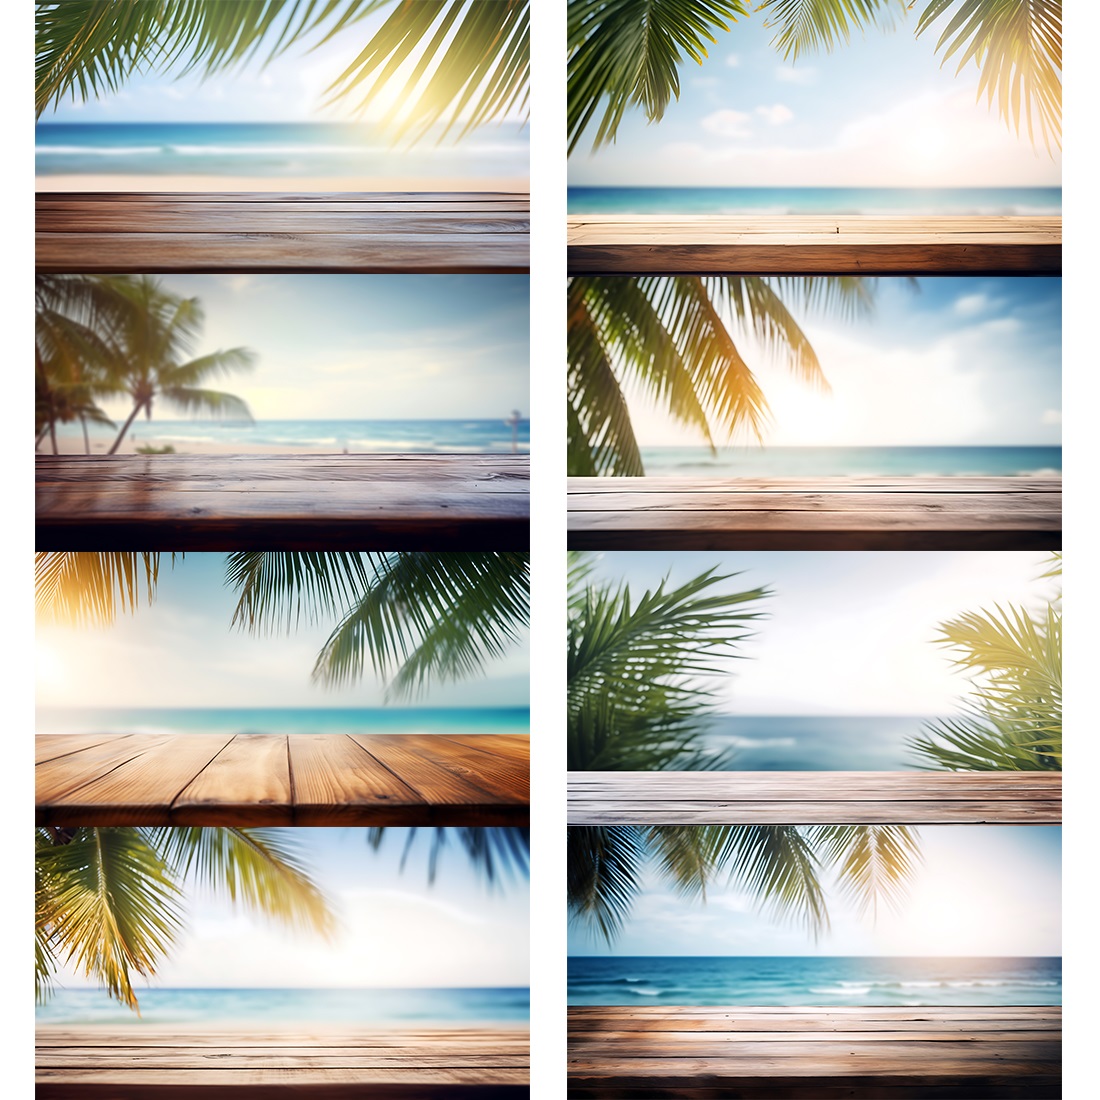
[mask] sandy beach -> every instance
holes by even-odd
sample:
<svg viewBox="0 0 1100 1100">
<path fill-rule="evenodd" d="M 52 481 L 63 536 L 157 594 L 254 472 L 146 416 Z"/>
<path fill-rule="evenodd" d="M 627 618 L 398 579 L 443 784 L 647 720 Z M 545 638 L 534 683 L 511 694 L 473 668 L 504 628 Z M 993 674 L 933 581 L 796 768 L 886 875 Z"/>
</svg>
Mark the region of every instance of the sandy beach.
<svg viewBox="0 0 1100 1100">
<path fill-rule="evenodd" d="M 526 194 L 530 188 L 530 180 L 524 177 L 504 178 L 472 177 L 468 178 L 382 177 L 263 177 L 196 175 L 48 175 L 35 177 L 35 190 L 43 192 L 296 192 L 504 192 Z"/>
</svg>

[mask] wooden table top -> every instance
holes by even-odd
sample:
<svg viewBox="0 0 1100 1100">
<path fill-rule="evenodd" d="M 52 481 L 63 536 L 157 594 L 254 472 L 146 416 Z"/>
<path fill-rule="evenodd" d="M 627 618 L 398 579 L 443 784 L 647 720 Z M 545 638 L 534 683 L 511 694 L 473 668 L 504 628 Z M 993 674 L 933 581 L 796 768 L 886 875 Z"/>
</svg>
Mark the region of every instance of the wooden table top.
<svg viewBox="0 0 1100 1100">
<path fill-rule="evenodd" d="M 571 477 L 567 485 L 568 543 L 572 549 L 893 549 L 930 550 L 1025 549 L 1058 550 L 1061 546 L 1061 478 L 1023 477 L 883 478 L 795 478 Z"/>
<path fill-rule="evenodd" d="M 574 1098 L 687 1097 L 709 1100 L 724 1096 L 747 1100 L 991 1100 L 997 1098 L 1052 1100 L 1061 1095 L 1061 1008 L 1055 1007 L 806 1008 L 597 1006 L 568 1008 L 569 1096 Z"/>
<path fill-rule="evenodd" d="M 1062 775 L 1050 772 L 969 772 L 667 772 L 572 772 L 568 774 L 568 821 L 570 825 L 642 824 L 885 824 L 1057 824 L 1061 823 Z"/>
<path fill-rule="evenodd" d="M 529 544 L 529 455 L 354 454 L 350 455 L 41 455 L 36 456 L 36 549 L 45 550 L 159 549 L 164 550 L 314 549 L 393 550 L 526 550 Z"/>
<path fill-rule="evenodd" d="M 518 735 L 418 735 L 118 734 L 40 735 L 36 737 L 36 824 L 73 826 L 158 825 L 264 826 L 273 825 L 395 825 L 528 826 L 529 820 L 529 737 Z"/>
<path fill-rule="evenodd" d="M 373 1100 L 522 1100 L 529 1095 L 529 1041 L 527 1028 L 422 1028 L 395 1030 L 362 1027 L 300 1028 L 295 1031 L 232 1030 L 187 1031 L 142 1025 L 107 1028 L 78 1028 L 53 1025 L 36 1029 L 36 1096 L 41 1100 L 144 1100 L 163 1096 L 179 1100 L 264 1100 L 268 1098 L 309 1096 L 329 1100 L 369 1097 Z"/>
<path fill-rule="evenodd" d="M 210 192 L 153 193 L 133 192 L 39 192 L 36 196 L 36 267 L 39 272 L 125 273 L 196 272 L 526 273 L 529 269 L 529 196 L 521 193 L 451 192 L 354 193 Z"/>
<path fill-rule="evenodd" d="M 923 274 L 1004 273 L 1060 275 L 1061 271 L 1061 216 L 878 216 L 782 215 L 576 215 L 568 217 L 568 270 L 570 274 L 640 275 L 645 274 Z"/>
</svg>

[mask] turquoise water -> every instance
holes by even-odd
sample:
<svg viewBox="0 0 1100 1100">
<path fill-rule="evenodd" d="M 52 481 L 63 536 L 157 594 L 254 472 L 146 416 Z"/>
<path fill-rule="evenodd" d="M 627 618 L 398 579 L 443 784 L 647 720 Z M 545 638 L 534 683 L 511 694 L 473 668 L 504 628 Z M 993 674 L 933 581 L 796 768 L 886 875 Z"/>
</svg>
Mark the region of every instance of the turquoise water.
<svg viewBox="0 0 1100 1100">
<path fill-rule="evenodd" d="M 1061 1003 L 1061 958 L 769 957 L 570 957 L 568 961 L 568 1003 L 572 1005 L 734 1005 L 777 1006 L 1057 1005 Z"/>
<path fill-rule="evenodd" d="M 728 769 L 742 771 L 830 771 L 889 771 L 913 769 L 916 761 L 906 747 L 907 740 L 920 735 L 928 719 L 918 716 L 741 716 L 719 715 L 709 718 L 703 740 L 705 751 L 715 755 L 728 756 Z"/>
<path fill-rule="evenodd" d="M 915 214 L 1032 215 L 1061 213 L 1061 187 L 952 188 L 690 187 L 569 187 L 567 208 L 570 214 L 622 213 L 627 214 L 829 214 L 898 215 Z"/>
<path fill-rule="evenodd" d="M 387 135 L 364 123 L 41 123 L 36 126 L 36 176 L 65 174 L 258 176 L 271 178 L 312 176 L 351 177 L 403 176 L 432 178 L 477 177 L 517 178 L 528 175 L 528 131 L 516 123 L 484 128 L 460 142 L 445 139 L 437 145 L 430 136 L 411 148 L 395 145 Z"/>
<path fill-rule="evenodd" d="M 1061 446 L 959 446 L 829 447 L 742 447 L 721 449 L 715 456 L 705 446 L 640 448 L 647 476 L 780 477 L 845 477 L 1002 476 L 1061 474 L 1062 467 Z"/>
<path fill-rule="evenodd" d="M 36 1006 L 37 1024 L 71 1025 L 105 1024 L 122 1025 L 312 1024 L 427 1025 L 526 1025 L 529 1013 L 529 989 L 517 988 L 434 989 L 137 989 L 140 1017 L 96 989 L 59 989 L 45 1004 Z"/>
<path fill-rule="evenodd" d="M 154 440 L 171 444 L 183 452 L 189 443 L 220 446 L 247 445 L 286 447 L 324 451 L 343 450 L 353 453 L 387 452 L 446 453 L 507 453 L 513 450 L 513 430 L 506 413 L 498 419 L 456 420 L 268 420 L 252 422 L 213 420 L 174 420 L 168 419 L 136 420 L 127 433 L 138 442 Z M 119 430 L 89 424 L 89 433 L 95 452 L 97 443 L 110 445 Z M 530 420 L 522 418 L 516 427 L 516 448 L 525 454 L 530 448 Z"/>
<path fill-rule="evenodd" d="M 530 725 L 528 708 L 434 708 L 422 707 L 360 708 L 79 708 L 39 707 L 36 714 L 36 733 L 205 733 L 334 734 L 338 733 L 433 734 L 528 734 Z"/>
</svg>

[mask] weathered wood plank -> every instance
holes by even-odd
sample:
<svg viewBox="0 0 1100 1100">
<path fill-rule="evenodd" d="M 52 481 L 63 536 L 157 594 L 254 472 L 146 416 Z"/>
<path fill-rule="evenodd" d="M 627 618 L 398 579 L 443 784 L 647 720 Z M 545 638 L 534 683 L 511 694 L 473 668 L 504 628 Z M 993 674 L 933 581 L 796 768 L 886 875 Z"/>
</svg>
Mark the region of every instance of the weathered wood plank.
<svg viewBox="0 0 1100 1100">
<path fill-rule="evenodd" d="M 789 772 L 730 772 L 603 772 L 569 773 L 567 782 L 568 818 L 571 825 L 637 824 L 816 824 L 820 823 L 977 824 L 1056 824 L 1061 822 L 1061 773 Z"/>
<path fill-rule="evenodd" d="M 40 193 L 36 198 L 36 266 L 40 272 L 203 272 L 308 271 L 469 273 L 526 272 L 529 268 L 529 198 L 519 193 L 408 193 L 338 193 L 311 195 L 273 193 Z"/>
<path fill-rule="evenodd" d="M 36 456 L 36 545 L 49 550 L 98 550 L 137 545 L 150 549 L 232 549 L 485 550 L 527 549 L 529 541 L 529 457 L 525 455 L 216 456 L 162 455 L 152 456 Z"/>
<path fill-rule="evenodd" d="M 853 1100 L 897 1100 L 931 1096 L 983 1097 L 1057 1096 L 1060 1084 L 1060 1010 L 1006 1007 L 881 1009 L 877 1008 L 824 1009 L 696 1008 L 685 1006 L 639 1010 L 626 1007 L 587 1006 L 569 1009 L 569 1095 L 577 1097 L 738 1097 L 744 1100 L 804 1100 L 845 1095 Z M 634 1023 L 645 1030 L 624 1030 Z"/>
<path fill-rule="evenodd" d="M 472 735 L 459 739 L 443 735 L 131 735 L 40 735 L 36 740 L 36 819 L 39 824 L 314 825 L 528 825 L 529 816 L 529 739 L 510 735 Z"/>
<path fill-rule="evenodd" d="M 779 218 L 767 216 L 573 215 L 567 220 L 569 274 L 833 274 L 996 273 L 1061 274 L 1061 216 L 976 218 L 972 216 L 884 217 L 792 215 Z"/>
<path fill-rule="evenodd" d="M 985 478 L 858 479 L 846 478 L 750 480 L 701 478 L 568 478 L 568 545 L 575 549 L 894 549 L 955 550 L 998 549 L 1059 549 L 1061 544 L 1061 478 Z"/>
</svg>

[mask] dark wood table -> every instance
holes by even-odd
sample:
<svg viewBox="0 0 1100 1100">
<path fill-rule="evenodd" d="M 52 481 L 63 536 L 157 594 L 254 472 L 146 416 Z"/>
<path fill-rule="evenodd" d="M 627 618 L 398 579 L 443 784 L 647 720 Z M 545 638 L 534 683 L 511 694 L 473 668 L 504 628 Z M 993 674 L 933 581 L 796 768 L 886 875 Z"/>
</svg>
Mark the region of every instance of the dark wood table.
<svg viewBox="0 0 1100 1100">
<path fill-rule="evenodd" d="M 570 825 L 634 824 L 638 825 L 785 824 L 1061 824 L 1062 775 L 1054 772 L 715 772 L 572 772 L 568 774 L 568 821 Z"/>
<path fill-rule="evenodd" d="M 47 1026 L 37 1028 L 35 1090 L 37 1100 L 258 1100 L 305 1097 L 326 1100 L 481 1100 L 524 1100 L 529 1094 L 529 1040 L 526 1028 L 419 1028 L 307 1027 L 289 1030 L 231 1029 L 200 1031 L 133 1024 L 108 1028 Z"/>
<path fill-rule="evenodd" d="M 973 550 L 986 549 L 1057 550 L 1061 548 L 1061 479 L 1028 477 L 873 478 L 781 478 L 575 477 L 567 479 L 568 543 L 573 549 L 714 549 Z"/>
<path fill-rule="evenodd" d="M 76 826 L 147 825 L 267 826 L 272 825 L 348 825 L 528 826 L 529 822 L 529 737 L 518 735 L 418 735 L 118 734 L 42 735 L 36 736 L 36 824 Z"/>
<path fill-rule="evenodd" d="M 526 273 L 529 269 L 529 195 L 521 193 L 451 192 L 358 193 L 212 192 L 151 193 L 131 192 L 39 192 L 36 197 L 36 267 L 39 272 L 62 273 L 236 272 L 487 273 Z"/>
<path fill-rule="evenodd" d="M 600 1006 L 569 1008 L 569 1096 L 579 1100 L 668 1100 L 672 1098 L 760 1100 L 1052 1100 L 1061 1095 L 1061 1009 L 1056 1007 L 805 1008 Z"/>
<path fill-rule="evenodd" d="M 568 217 L 568 272 L 575 275 L 712 274 L 767 275 L 790 274 L 861 274 L 874 275 L 1011 273 L 1057 275 L 1061 273 L 1061 216 L 840 216 L 818 215 L 576 215 Z"/>
<path fill-rule="evenodd" d="M 523 550 L 529 546 L 529 456 L 521 455 L 358 454 L 354 455 L 169 455 L 36 455 L 36 548 L 43 551 L 124 549 L 195 550 L 347 549 L 352 550 Z"/>
</svg>

